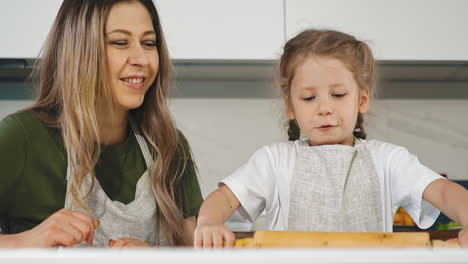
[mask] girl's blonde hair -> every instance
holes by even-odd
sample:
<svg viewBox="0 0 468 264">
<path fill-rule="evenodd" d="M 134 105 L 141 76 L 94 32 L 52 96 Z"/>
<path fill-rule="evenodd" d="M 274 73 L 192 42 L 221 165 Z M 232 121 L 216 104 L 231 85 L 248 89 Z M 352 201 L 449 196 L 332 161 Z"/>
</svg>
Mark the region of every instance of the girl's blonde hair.
<svg viewBox="0 0 468 264">
<path fill-rule="evenodd" d="M 106 113 L 112 113 L 112 91 L 109 83 L 108 68 L 106 57 L 105 26 L 111 9 L 115 4 L 123 2 L 139 2 L 144 5 L 150 14 L 156 35 L 156 44 L 159 55 L 159 73 L 145 96 L 143 104 L 130 112 L 148 143 L 154 158 L 154 164 L 151 171 L 154 195 L 158 208 L 158 217 L 169 241 L 173 244 L 189 244 L 184 235 L 183 228 L 182 182 L 181 177 L 185 169 L 186 162 L 192 160 L 192 153 L 185 140 L 176 127 L 166 101 L 171 83 L 173 69 L 156 9 L 152 0 L 64 0 L 46 41 L 32 75 L 32 80 L 38 92 L 36 103 L 29 108 L 47 125 L 61 130 L 67 155 L 72 158 L 72 149 L 76 154 L 76 159 L 69 164 L 76 175 L 71 189 L 75 201 L 88 210 L 79 192 L 85 176 L 89 173 L 93 176 L 93 185 L 95 181 L 94 168 L 101 152 L 100 121 Z"/>
<path fill-rule="evenodd" d="M 341 32 L 330 30 L 320 30 L 310 29 L 302 32 L 287 42 L 284 47 L 284 51 L 280 59 L 278 73 L 278 79 L 288 111 L 292 108 L 290 95 L 291 89 L 290 85 L 295 73 L 296 68 L 301 64 L 311 55 L 333 57 L 339 59 L 353 75 L 356 82 L 360 89 L 364 89 L 368 91 L 371 98 L 374 94 L 376 79 L 376 70 L 375 61 L 371 51 L 368 45 L 352 36 Z M 300 130 L 296 120 L 288 120 L 288 139 L 293 141 L 299 139 L 300 135 Z M 363 116 L 359 112 L 354 132 L 354 137 L 365 139 L 366 137 L 363 126 Z"/>
</svg>

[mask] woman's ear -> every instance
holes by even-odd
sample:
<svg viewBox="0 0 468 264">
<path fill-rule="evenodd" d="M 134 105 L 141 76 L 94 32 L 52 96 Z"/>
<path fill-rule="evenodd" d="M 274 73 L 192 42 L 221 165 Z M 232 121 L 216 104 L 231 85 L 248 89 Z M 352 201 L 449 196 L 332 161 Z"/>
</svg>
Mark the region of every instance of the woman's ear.
<svg viewBox="0 0 468 264">
<path fill-rule="evenodd" d="M 367 113 L 370 109 L 371 103 L 369 91 L 366 87 L 366 89 L 361 89 L 359 97 L 359 113 L 363 113 L 361 114 Z"/>
</svg>

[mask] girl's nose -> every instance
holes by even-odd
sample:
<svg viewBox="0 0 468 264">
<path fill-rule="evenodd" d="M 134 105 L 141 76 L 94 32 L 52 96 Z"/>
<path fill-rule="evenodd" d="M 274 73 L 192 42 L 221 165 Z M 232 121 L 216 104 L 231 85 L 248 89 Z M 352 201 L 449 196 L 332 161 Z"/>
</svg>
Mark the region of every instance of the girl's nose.
<svg viewBox="0 0 468 264">
<path fill-rule="evenodd" d="M 331 103 L 330 100 L 326 99 L 321 99 L 323 100 L 319 100 L 318 105 L 318 115 L 324 116 L 322 115 L 328 115 L 332 114 L 333 110 L 332 110 L 333 108 Z"/>
<path fill-rule="evenodd" d="M 129 59 L 129 64 L 133 66 L 138 66 L 143 67 L 148 65 L 149 63 L 148 57 L 147 56 L 142 46 L 140 45 L 134 45 L 130 52 Z"/>
</svg>

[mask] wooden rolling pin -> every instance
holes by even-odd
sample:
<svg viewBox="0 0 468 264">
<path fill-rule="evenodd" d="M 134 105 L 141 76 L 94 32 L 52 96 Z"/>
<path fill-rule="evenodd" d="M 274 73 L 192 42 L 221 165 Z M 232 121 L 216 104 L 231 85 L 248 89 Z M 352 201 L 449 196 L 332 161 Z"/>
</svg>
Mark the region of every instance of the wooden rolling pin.
<svg viewBox="0 0 468 264">
<path fill-rule="evenodd" d="M 276 247 L 285 248 L 317 248 L 330 247 L 334 248 L 385 247 L 403 248 L 406 247 L 431 247 L 431 241 L 428 233 L 424 232 L 381 233 L 359 233 L 337 232 L 302 232 L 280 231 L 256 231 L 253 238 L 248 238 L 236 240 L 235 247 L 243 247 L 266 248 Z"/>
</svg>

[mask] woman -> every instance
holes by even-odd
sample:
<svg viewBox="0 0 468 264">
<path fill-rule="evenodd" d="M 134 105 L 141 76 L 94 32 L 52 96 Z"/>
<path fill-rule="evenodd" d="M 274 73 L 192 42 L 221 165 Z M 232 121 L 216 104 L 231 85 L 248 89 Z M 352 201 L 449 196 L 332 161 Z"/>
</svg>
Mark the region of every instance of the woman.
<svg viewBox="0 0 468 264">
<path fill-rule="evenodd" d="M 155 6 L 151 0 L 126 1 L 122 0 L 65 0 L 53 25 L 33 75 L 38 91 L 38 99 L 31 107 L 7 117 L 0 122 L 0 227 L 3 233 L 0 237 L 0 247 L 40 247 L 73 246 L 86 243 L 96 246 L 147 246 L 190 245 L 202 199 L 190 148 L 184 137 L 176 128 L 166 101 L 171 79 L 171 64 Z"/>
</svg>

